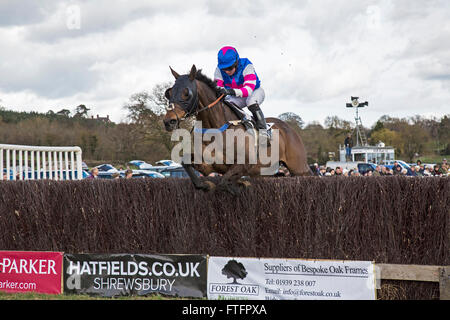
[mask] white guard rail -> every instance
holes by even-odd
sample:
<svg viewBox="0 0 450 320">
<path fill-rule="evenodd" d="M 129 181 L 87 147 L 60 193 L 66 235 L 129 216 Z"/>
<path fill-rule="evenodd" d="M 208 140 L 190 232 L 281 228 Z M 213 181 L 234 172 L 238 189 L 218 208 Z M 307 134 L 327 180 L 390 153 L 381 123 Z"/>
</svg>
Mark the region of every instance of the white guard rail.
<svg viewBox="0 0 450 320">
<path fill-rule="evenodd" d="M 70 147 L 32 146 L 0 144 L 0 180 L 36 180 L 40 179 L 63 180 L 79 180 L 83 178 L 82 165 L 82 152 L 81 148 L 76 146 Z"/>
</svg>

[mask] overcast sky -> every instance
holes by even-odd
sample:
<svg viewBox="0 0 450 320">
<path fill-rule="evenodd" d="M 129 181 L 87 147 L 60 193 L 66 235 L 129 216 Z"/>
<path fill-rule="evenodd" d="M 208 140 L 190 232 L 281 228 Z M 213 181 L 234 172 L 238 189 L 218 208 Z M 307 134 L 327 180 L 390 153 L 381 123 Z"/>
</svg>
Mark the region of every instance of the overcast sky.
<svg viewBox="0 0 450 320">
<path fill-rule="evenodd" d="M 194 64 L 212 78 L 217 61 L 217 52 L 222 46 L 229 45 L 236 47 L 241 57 L 248 57 L 253 63 L 266 93 L 266 101 L 261 105 L 266 116 L 276 116 L 285 112 L 295 112 L 307 123 L 314 121 L 322 123 L 327 116 L 332 115 L 354 122 L 355 110 L 344 107 L 352 96 L 359 96 L 361 101 L 369 101 L 369 106 L 359 110 L 363 125 L 370 126 L 383 115 L 394 117 L 422 116 L 439 118 L 450 113 L 450 0 L 348 0 L 240 1 L 100 0 L 94 1 L 0 0 L 0 105 L 10 110 L 46 112 L 51 109 L 56 112 L 64 108 L 73 111 L 78 104 L 86 104 L 92 115 L 109 116 L 117 123 L 126 119 L 123 107 L 133 93 L 152 89 L 155 84 L 174 80 L 169 69 L 169 64 L 179 73 L 186 73 Z"/>
</svg>

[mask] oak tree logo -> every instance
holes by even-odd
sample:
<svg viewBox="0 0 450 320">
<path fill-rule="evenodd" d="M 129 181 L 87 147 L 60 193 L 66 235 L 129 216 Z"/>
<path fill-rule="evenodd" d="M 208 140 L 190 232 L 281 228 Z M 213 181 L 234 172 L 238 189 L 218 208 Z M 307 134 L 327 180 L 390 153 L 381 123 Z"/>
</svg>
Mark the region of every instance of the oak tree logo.
<svg viewBox="0 0 450 320">
<path fill-rule="evenodd" d="M 234 260 L 229 260 L 222 270 L 222 274 L 226 276 L 228 278 L 233 278 L 233 280 L 232 284 L 239 284 L 236 279 L 244 279 L 247 275 L 248 273 L 245 268 L 243 264 L 233 259 Z"/>
</svg>

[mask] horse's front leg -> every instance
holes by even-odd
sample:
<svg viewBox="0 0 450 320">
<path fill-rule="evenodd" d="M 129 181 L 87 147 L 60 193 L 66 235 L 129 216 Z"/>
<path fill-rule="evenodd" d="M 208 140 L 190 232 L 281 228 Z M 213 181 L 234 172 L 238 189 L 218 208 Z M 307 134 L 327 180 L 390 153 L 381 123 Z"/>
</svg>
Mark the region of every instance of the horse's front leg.
<svg viewBox="0 0 450 320">
<path fill-rule="evenodd" d="M 185 170 L 193 183 L 195 188 L 198 189 L 202 190 L 207 191 L 214 189 L 215 185 L 215 184 L 209 181 L 202 181 L 199 176 L 197 176 L 192 165 L 190 164 L 186 164 L 182 162 L 182 165 Z"/>
<path fill-rule="evenodd" d="M 237 195 L 242 191 L 239 189 L 239 185 L 246 187 L 250 186 L 250 183 L 242 179 L 242 176 L 246 174 L 248 170 L 248 166 L 241 164 L 236 164 L 231 166 L 229 170 L 225 173 L 217 186 L 218 190 L 223 190 L 235 195 Z"/>
</svg>

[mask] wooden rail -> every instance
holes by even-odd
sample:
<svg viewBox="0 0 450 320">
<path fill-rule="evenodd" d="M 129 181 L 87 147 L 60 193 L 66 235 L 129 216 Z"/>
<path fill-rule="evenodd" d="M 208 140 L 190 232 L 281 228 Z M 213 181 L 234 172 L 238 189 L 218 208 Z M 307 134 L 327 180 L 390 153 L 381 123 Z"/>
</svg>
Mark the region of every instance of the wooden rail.
<svg viewBox="0 0 450 320">
<path fill-rule="evenodd" d="M 389 280 L 419 281 L 432 282 L 439 282 L 440 296 L 440 300 L 450 300 L 450 266 L 439 266 L 417 265 L 386 264 L 376 264 L 380 272 L 380 279 Z"/>
</svg>

